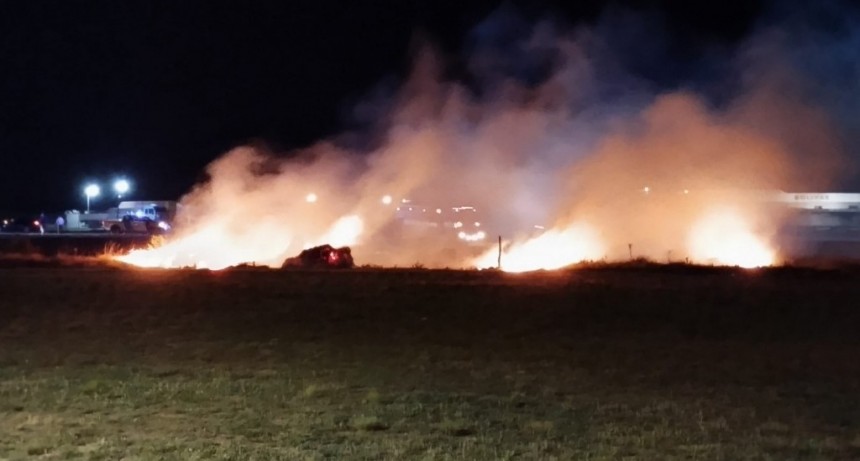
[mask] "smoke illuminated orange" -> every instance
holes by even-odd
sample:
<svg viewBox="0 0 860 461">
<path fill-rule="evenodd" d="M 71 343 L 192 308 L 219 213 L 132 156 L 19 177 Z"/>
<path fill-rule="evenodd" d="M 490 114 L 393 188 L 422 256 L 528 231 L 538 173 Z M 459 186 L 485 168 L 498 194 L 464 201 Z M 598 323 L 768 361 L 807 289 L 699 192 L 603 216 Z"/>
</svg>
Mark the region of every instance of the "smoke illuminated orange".
<svg viewBox="0 0 860 461">
<path fill-rule="evenodd" d="M 407 82 L 389 96 L 364 100 L 356 112 L 377 117 L 367 133 L 351 132 L 278 153 L 261 145 L 236 147 L 207 166 L 206 179 L 179 200 L 186 212 L 176 222 L 176 235 L 157 248 L 136 251 L 116 259 L 139 266 L 221 268 L 249 262 L 274 267 L 308 247 L 320 244 L 361 246 L 355 254 L 361 264 L 396 266 L 419 264 L 429 267 L 496 267 L 498 250 L 482 247 L 488 238 L 501 234 L 509 243 L 501 259 L 502 270 L 514 272 L 559 268 L 585 260 L 626 261 L 631 258 L 751 267 L 773 265 L 778 257 L 767 237 L 786 223 L 787 214 L 758 199 L 759 193 L 789 188 L 824 190 L 841 170 L 841 141 L 825 107 L 816 106 L 802 86 L 805 79 L 786 74 L 782 59 L 748 61 L 747 53 L 728 76 L 738 91 L 715 96 L 695 91 L 702 86 L 678 80 L 677 90 L 644 83 L 640 75 L 624 73 L 626 58 L 626 49 L 613 50 L 595 29 L 597 39 L 579 40 L 592 34 L 538 26 L 513 43 L 541 43 L 553 64 L 507 72 L 507 66 L 476 65 L 467 85 L 450 78 L 442 59 L 429 48 L 420 52 Z M 515 238 L 536 223 L 570 223 L 572 219 L 581 224 L 557 226 L 534 238 Z M 544 76 L 537 81 L 523 80 L 524 75 Z M 485 62 L 479 51 L 469 62 Z"/>
</svg>

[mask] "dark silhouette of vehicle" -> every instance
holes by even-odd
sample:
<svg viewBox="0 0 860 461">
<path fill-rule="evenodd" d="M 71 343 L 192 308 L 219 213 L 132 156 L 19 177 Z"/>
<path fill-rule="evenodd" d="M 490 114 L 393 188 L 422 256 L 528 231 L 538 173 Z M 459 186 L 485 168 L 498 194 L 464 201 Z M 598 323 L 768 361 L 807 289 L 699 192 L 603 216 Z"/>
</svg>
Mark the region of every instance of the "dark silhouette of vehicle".
<svg viewBox="0 0 860 461">
<path fill-rule="evenodd" d="M 137 234 L 144 234 L 159 235 L 167 233 L 171 228 L 169 224 L 164 221 L 156 221 L 147 216 L 141 217 L 133 215 L 126 215 L 119 220 L 105 223 L 106 230 L 116 234 L 122 233 Z"/>
<path fill-rule="evenodd" d="M 122 218 L 122 232 L 127 233 L 136 233 L 163 234 L 171 228 L 163 221 L 156 221 L 147 216 L 143 217 L 139 217 L 132 215 L 127 215 Z"/>
<path fill-rule="evenodd" d="M 172 227 L 172 220 L 175 215 L 175 206 L 166 206 L 175 202 L 158 202 L 154 203 L 144 202 L 122 202 L 116 213 L 124 212 L 117 217 L 102 221 L 102 228 L 116 234 L 122 233 L 137 234 L 143 233 L 154 235 L 167 233 Z"/>
<path fill-rule="evenodd" d="M 17 217 L 19 218 L 5 219 L 2 222 L 2 232 L 28 233 L 36 232 L 40 233 L 44 233 L 43 223 L 37 217 Z"/>
<path fill-rule="evenodd" d="M 308 249 L 303 251 L 297 256 L 286 259 L 281 268 L 312 268 L 317 269 L 321 268 L 344 269 L 348 269 L 354 267 L 354 261 L 349 247 L 335 248 L 327 244 Z"/>
</svg>

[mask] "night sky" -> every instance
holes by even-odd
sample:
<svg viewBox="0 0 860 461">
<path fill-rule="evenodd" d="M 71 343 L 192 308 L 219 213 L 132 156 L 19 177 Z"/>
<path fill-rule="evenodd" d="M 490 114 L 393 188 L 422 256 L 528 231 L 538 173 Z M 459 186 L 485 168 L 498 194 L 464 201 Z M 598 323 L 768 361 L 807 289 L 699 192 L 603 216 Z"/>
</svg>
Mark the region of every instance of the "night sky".
<svg viewBox="0 0 860 461">
<path fill-rule="evenodd" d="M 497 1 L 293 1 L 73 1 L 1 0 L 0 5 L 0 211 L 52 212 L 84 207 L 82 185 L 96 179 L 106 188 L 112 178 L 123 173 L 134 181 L 134 198 L 177 199 L 200 179 L 205 165 L 232 147 L 246 142 L 264 142 L 277 151 L 287 151 L 350 128 L 355 105 L 377 87 L 394 86 L 408 74 L 418 36 L 434 43 L 448 56 L 456 56 L 468 42 L 469 30 L 503 4 Z M 615 2 L 611 5 L 655 14 L 665 22 L 676 60 L 693 60 L 701 49 L 740 40 L 753 26 L 762 6 L 757 2 L 651 2 Z M 591 23 L 607 8 L 606 1 L 508 3 L 528 19 L 551 15 L 570 24 Z M 109 206 L 104 198 L 93 206 Z"/>
</svg>

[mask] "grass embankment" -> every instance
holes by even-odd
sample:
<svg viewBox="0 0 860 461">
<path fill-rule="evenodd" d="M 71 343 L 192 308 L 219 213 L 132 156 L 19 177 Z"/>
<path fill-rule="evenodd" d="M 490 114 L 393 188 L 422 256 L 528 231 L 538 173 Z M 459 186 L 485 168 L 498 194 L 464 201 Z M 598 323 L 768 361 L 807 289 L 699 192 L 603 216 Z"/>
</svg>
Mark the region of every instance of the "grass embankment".
<svg viewBox="0 0 860 461">
<path fill-rule="evenodd" d="M 0 275 L 0 459 L 458 459 L 859 459 L 860 447 L 860 272 L 784 270 L 751 272 L 671 267 L 595 269 L 515 276 L 489 272 L 415 271 L 290 272 L 250 269 L 219 272 L 125 270 L 118 268 L 5 268 Z"/>
</svg>

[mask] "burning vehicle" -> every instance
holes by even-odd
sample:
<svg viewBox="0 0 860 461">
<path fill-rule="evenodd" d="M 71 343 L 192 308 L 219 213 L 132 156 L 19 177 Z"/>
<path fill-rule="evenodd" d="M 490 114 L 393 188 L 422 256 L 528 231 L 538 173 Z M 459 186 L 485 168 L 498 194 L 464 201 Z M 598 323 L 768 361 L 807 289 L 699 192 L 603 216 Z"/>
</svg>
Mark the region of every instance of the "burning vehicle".
<svg viewBox="0 0 860 461">
<path fill-rule="evenodd" d="M 282 268 L 330 269 L 348 269 L 354 267 L 354 261 L 349 247 L 336 248 L 326 244 L 302 251 L 298 256 L 289 258 L 284 261 Z"/>
</svg>

